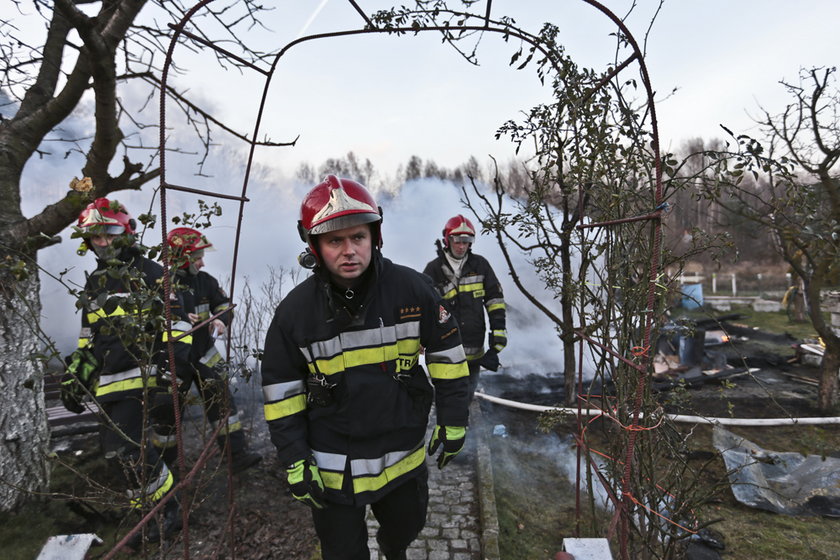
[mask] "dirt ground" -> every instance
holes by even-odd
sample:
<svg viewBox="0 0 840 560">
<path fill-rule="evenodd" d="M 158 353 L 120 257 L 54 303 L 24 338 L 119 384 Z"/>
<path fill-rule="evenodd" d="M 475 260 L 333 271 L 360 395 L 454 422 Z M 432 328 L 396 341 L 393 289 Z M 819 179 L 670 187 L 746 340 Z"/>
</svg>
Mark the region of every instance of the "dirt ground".
<svg viewBox="0 0 840 560">
<path fill-rule="evenodd" d="M 252 447 L 264 457 L 257 466 L 230 479 L 217 454 L 191 487 L 189 528 L 163 547 L 150 547 L 144 554 L 119 552 L 116 558 L 185 558 L 184 542 L 189 541 L 189 558 L 260 560 L 265 559 L 312 560 L 320 558 L 308 508 L 290 498 L 282 467 L 278 463 L 258 411 L 246 425 Z M 817 368 L 787 361 L 794 353 L 789 340 L 773 335 L 752 334 L 750 338 L 713 351 L 723 352 L 730 363 L 738 362 L 759 371 L 741 373 L 724 380 L 710 379 L 681 391 L 661 390 L 661 401 L 668 412 L 741 417 L 823 416 L 815 408 Z M 87 558 L 104 558 L 137 519 L 119 514 L 93 501 L 71 499 L 69 495 L 96 497 L 96 486 L 84 477 L 92 473 L 95 483 L 108 481 L 98 479 L 102 464 L 94 434 L 55 438 L 54 493 L 20 514 L 0 516 L 0 546 L 4 558 L 27 560 L 34 558 L 49 535 L 94 532 L 106 542 L 92 549 Z M 542 468 L 528 475 L 533 498 L 526 503 L 515 501 L 529 495 L 513 475 L 514 489 L 497 488 L 497 502 L 501 511 L 503 558 L 552 558 L 562 536 L 559 526 L 570 521 L 574 509 L 553 493 L 564 488 Z M 522 462 L 546 453 L 544 449 L 526 452 L 517 438 L 536 432 L 533 415 L 520 415 L 491 406 L 482 406 L 489 431 L 495 424 L 506 424 L 509 436 L 502 447 L 492 443 L 494 466 L 499 472 L 506 463 L 516 475 L 527 471 Z M 489 394 L 536 404 L 558 405 L 560 376 L 487 376 L 481 382 Z M 840 439 L 835 428 L 822 436 L 802 437 L 799 431 L 786 429 L 752 430 L 743 430 L 743 435 L 767 449 L 840 455 Z M 196 432 L 188 434 L 187 465 L 195 463 L 201 441 L 200 408 L 187 423 Z M 739 518 L 754 514 L 749 509 L 732 503 L 721 503 L 722 511 Z M 552 495 L 552 507 L 564 520 L 553 520 L 547 529 L 538 525 L 548 520 L 545 497 Z M 730 540 L 738 538 L 740 528 L 724 525 Z M 782 516 L 768 516 L 756 523 L 777 523 Z M 224 529 L 230 513 L 232 531 Z M 751 558 L 734 553 L 723 558 Z M 781 528 L 796 537 L 796 529 Z M 813 518 L 802 522 L 813 528 Z M 540 480 L 544 486 L 533 488 Z"/>
</svg>

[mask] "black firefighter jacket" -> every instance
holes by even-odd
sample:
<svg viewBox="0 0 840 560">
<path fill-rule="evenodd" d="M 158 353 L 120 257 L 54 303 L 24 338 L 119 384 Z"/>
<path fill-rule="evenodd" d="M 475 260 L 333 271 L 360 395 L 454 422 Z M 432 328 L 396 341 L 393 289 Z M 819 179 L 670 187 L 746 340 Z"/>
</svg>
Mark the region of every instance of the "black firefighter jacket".
<svg viewBox="0 0 840 560">
<path fill-rule="evenodd" d="M 468 360 L 478 360 L 484 353 L 486 335 L 484 313 L 488 313 L 490 331 L 505 331 L 506 311 L 502 288 L 488 261 L 483 257 L 469 251 L 461 268 L 460 278 L 456 278 L 448 262 L 443 254 L 428 263 L 423 272 L 431 278 L 436 288 L 446 303 L 447 308 L 457 319 L 463 344 Z"/>
<path fill-rule="evenodd" d="M 183 302 L 185 312 L 197 314 L 202 322 L 211 316 L 230 308 L 230 299 L 220 285 L 216 278 L 203 270 L 194 275 L 183 269 L 179 269 L 175 276 L 175 281 Z M 193 333 L 192 350 L 192 361 L 201 363 L 211 368 L 221 361 L 222 357 L 216 348 L 214 341 L 210 334 L 209 324 Z M 232 311 L 218 316 L 225 325 L 230 325 L 232 317 Z"/>
<path fill-rule="evenodd" d="M 425 435 L 433 393 L 438 425 L 468 426 L 468 370 L 456 323 L 443 305 L 426 277 L 406 267 L 394 264 L 375 251 L 372 263 L 374 276 L 355 316 L 340 313 L 328 282 L 317 272 L 292 290 L 278 306 L 266 337 L 262 370 L 265 414 L 271 437 L 283 465 L 314 456 L 321 473 L 329 501 L 360 505 L 374 502 L 399 484 L 425 471 Z M 329 388 L 326 402 L 315 403 L 306 393 L 324 394 L 307 384 L 322 376 Z M 419 360 L 423 348 L 433 390 Z"/>
<path fill-rule="evenodd" d="M 144 388 L 158 386 L 157 372 L 162 360 L 168 335 L 155 318 L 164 315 L 162 276 L 164 271 L 160 265 L 142 256 L 135 246 L 122 249 L 118 260 L 107 263 L 97 258 L 97 268 L 87 276 L 84 293 L 82 323 L 78 347 L 90 347 L 101 366 L 94 394 L 99 402 L 109 402 L 141 394 Z M 192 328 L 180 310 L 180 300 L 173 293 L 172 338 L 177 337 Z M 187 335 L 175 343 L 176 367 L 185 367 L 189 359 L 191 335 Z M 141 367 L 141 363 L 148 363 L 147 367 Z"/>
</svg>

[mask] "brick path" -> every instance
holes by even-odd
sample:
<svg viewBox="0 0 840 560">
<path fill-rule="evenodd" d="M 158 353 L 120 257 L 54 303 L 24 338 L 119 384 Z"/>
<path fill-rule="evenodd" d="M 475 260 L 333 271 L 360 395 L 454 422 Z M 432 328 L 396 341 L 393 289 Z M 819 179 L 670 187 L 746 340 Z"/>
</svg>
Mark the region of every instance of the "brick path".
<svg viewBox="0 0 840 560">
<path fill-rule="evenodd" d="M 480 490 L 480 460 L 487 455 L 481 451 L 484 447 L 479 431 L 480 415 L 474 402 L 471 412 L 471 426 L 465 448 L 453 461 L 442 470 L 438 469 L 434 459 L 428 458 L 429 478 L 429 501 L 426 526 L 407 551 L 407 560 L 480 560 L 484 558 L 493 558 L 492 549 L 482 557 L 482 539 L 487 529 L 482 527 L 482 519 L 486 519 L 487 506 L 481 504 L 482 496 Z M 385 558 L 380 556 L 375 536 L 378 525 L 369 509 L 368 514 L 369 548 L 373 559 Z M 495 523 L 495 505 L 492 505 L 491 524 Z M 497 534 L 498 526 L 490 530 Z"/>
</svg>

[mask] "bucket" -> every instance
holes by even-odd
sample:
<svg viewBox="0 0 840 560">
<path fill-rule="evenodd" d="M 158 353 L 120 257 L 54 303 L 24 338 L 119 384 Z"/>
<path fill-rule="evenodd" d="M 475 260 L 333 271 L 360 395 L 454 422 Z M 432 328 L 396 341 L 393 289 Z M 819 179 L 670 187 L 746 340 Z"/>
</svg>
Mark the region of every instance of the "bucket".
<svg viewBox="0 0 840 560">
<path fill-rule="evenodd" d="M 695 309 L 703 306 L 703 285 L 698 283 L 696 284 L 683 284 L 680 291 L 683 295 L 681 302 L 681 306 L 686 309 Z"/>
</svg>

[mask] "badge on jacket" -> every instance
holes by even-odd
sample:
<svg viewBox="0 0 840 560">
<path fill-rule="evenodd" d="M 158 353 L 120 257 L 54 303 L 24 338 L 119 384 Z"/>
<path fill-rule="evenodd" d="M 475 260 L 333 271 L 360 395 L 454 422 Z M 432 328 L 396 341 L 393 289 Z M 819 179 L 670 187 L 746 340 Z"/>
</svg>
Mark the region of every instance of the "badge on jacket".
<svg viewBox="0 0 840 560">
<path fill-rule="evenodd" d="M 440 324 L 444 324 L 448 322 L 451 316 L 450 314 L 443 305 L 439 305 L 439 316 L 438 321 Z"/>
</svg>

